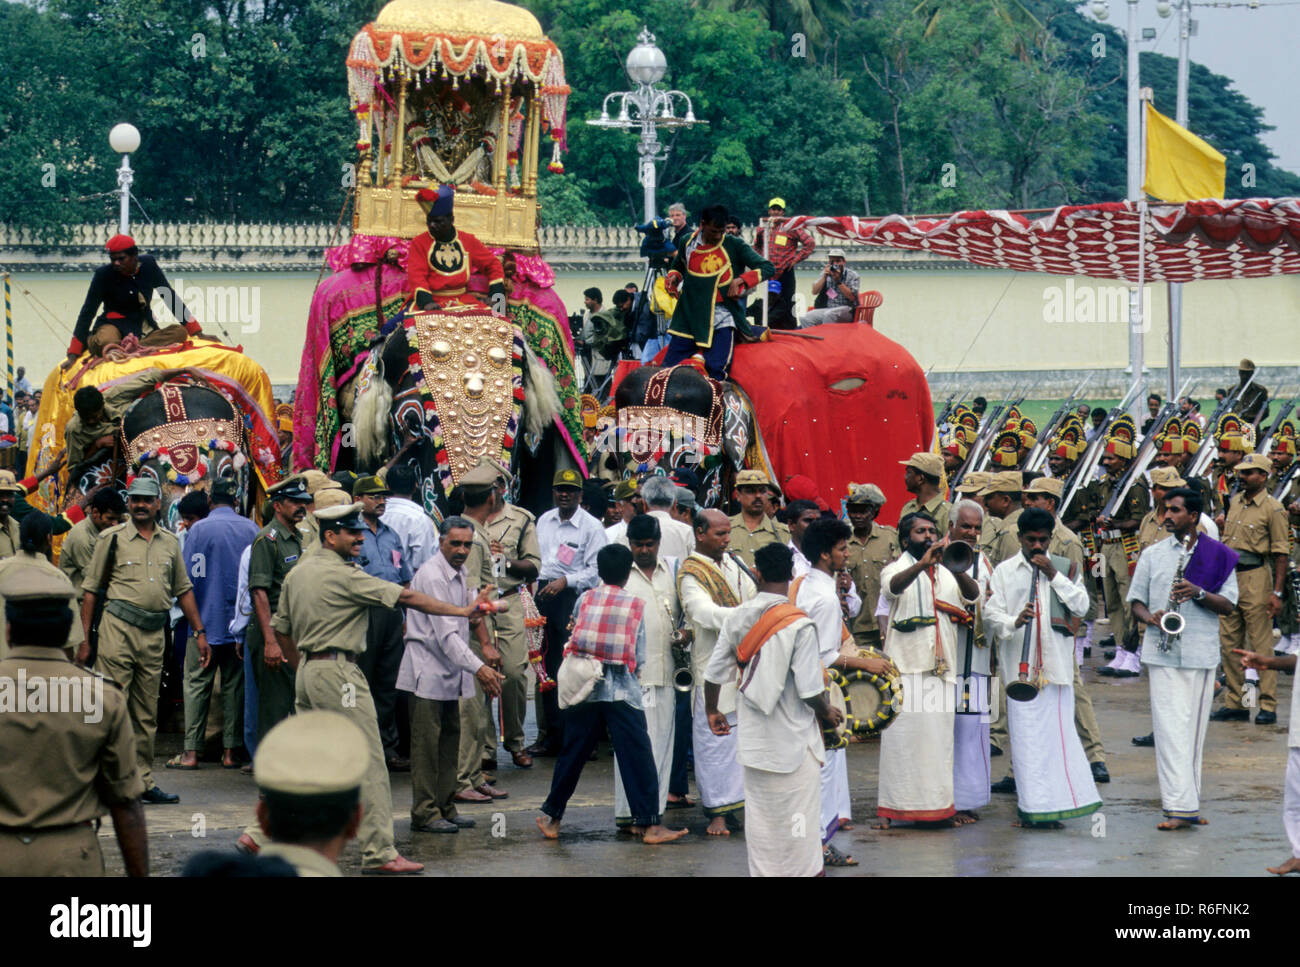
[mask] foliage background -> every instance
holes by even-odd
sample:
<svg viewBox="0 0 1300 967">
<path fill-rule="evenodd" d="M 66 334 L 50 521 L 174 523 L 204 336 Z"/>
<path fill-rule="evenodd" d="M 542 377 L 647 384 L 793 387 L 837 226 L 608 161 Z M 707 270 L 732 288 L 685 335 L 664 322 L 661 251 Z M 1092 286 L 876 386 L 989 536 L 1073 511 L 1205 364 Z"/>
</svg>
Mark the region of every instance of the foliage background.
<svg viewBox="0 0 1300 967">
<path fill-rule="evenodd" d="M 671 134 L 672 154 L 660 173 L 660 201 L 681 200 L 692 210 L 719 201 L 752 221 L 772 195 L 783 195 L 795 211 L 819 214 L 939 213 L 967 207 L 1025 208 L 1122 198 L 1125 180 L 1124 40 L 1118 29 L 1083 17 L 1068 0 L 524 0 L 563 51 L 571 87 L 568 174 L 540 176 L 545 223 L 591 224 L 640 220 L 634 137 L 588 126 L 605 93 L 630 87 L 621 65 L 645 23 L 669 58 L 668 84 L 689 94 L 704 125 Z M 335 221 L 346 196 L 342 173 L 352 157 L 353 125 L 347 106 L 344 58 L 351 36 L 383 6 L 373 0 L 46 0 L 0 3 L 0 222 L 28 227 L 53 241 L 64 224 L 106 220 L 116 211 L 114 157 L 105 138 L 112 124 L 128 119 L 142 131 L 143 147 L 133 158 L 138 200 L 150 217 L 163 221 Z M 1228 156 L 1229 195 L 1300 195 L 1300 176 L 1274 167 L 1261 111 L 1232 87 L 1232 81 L 1192 63 L 1190 127 Z M 1140 67 L 1161 111 L 1173 115 L 1176 62 L 1144 52 Z M 1257 169 L 1254 188 L 1238 188 L 1235 181 L 1247 161 Z"/>
</svg>

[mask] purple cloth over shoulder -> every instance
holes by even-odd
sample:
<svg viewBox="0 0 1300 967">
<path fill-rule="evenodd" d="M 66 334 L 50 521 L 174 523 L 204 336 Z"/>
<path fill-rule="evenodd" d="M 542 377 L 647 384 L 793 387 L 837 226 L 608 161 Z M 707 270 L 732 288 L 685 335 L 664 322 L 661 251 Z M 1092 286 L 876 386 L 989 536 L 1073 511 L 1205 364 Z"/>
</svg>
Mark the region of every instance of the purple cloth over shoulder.
<svg viewBox="0 0 1300 967">
<path fill-rule="evenodd" d="M 1191 557 L 1184 571 L 1184 578 L 1191 583 L 1211 593 L 1217 593 L 1234 569 L 1239 559 L 1238 553 L 1220 542 L 1202 534 L 1198 539 Z"/>
</svg>

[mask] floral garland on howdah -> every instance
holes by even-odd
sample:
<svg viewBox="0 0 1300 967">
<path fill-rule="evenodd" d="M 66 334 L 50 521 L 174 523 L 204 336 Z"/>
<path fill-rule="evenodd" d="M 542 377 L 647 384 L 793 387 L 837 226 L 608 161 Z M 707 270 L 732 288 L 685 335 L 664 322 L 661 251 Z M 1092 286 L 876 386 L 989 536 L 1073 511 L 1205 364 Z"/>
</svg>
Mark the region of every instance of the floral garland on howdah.
<svg viewBox="0 0 1300 967">
<path fill-rule="evenodd" d="M 137 466 L 142 466 L 152 459 L 164 466 L 166 479 L 177 486 L 187 486 L 195 484 L 207 477 L 211 463 L 211 456 L 220 451 L 232 454 L 232 464 L 237 471 L 242 470 L 247 463 L 247 457 L 233 441 L 212 439 L 205 445 L 198 445 L 200 456 L 195 466 L 193 474 L 179 473 L 173 468 L 169 447 L 161 447 L 154 451 L 145 451 L 140 454 Z M 128 487 L 138 474 L 134 472 L 129 472 L 127 478 Z"/>
</svg>

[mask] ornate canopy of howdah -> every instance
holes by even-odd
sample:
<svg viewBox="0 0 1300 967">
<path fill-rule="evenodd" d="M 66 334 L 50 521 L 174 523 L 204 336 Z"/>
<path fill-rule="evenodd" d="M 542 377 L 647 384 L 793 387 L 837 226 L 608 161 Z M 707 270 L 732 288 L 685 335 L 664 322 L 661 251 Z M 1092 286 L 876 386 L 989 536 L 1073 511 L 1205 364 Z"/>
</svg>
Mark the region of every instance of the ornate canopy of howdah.
<svg viewBox="0 0 1300 967">
<path fill-rule="evenodd" d="M 537 173 L 543 136 L 552 142 L 554 169 L 565 143 L 565 111 L 568 92 L 561 53 L 528 10 L 492 0 L 393 0 L 353 40 L 347 61 L 351 105 L 358 124 L 357 199 L 352 227 L 357 234 L 411 238 L 425 230 L 425 218 L 414 197 L 422 187 L 455 186 L 457 225 L 489 245 L 536 251 Z"/>
</svg>

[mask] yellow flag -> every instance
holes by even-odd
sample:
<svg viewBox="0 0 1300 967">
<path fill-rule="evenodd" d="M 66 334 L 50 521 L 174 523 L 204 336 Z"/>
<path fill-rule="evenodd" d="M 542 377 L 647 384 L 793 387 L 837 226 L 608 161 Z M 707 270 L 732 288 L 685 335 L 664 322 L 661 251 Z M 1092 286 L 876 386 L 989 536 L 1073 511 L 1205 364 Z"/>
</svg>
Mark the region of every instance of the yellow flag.
<svg viewBox="0 0 1300 967">
<path fill-rule="evenodd" d="M 1199 137 L 1158 112 L 1146 101 L 1147 154 L 1144 191 L 1158 199 L 1169 202 L 1180 202 L 1208 198 L 1224 199 L 1226 174 L 1225 156 Z"/>
</svg>

